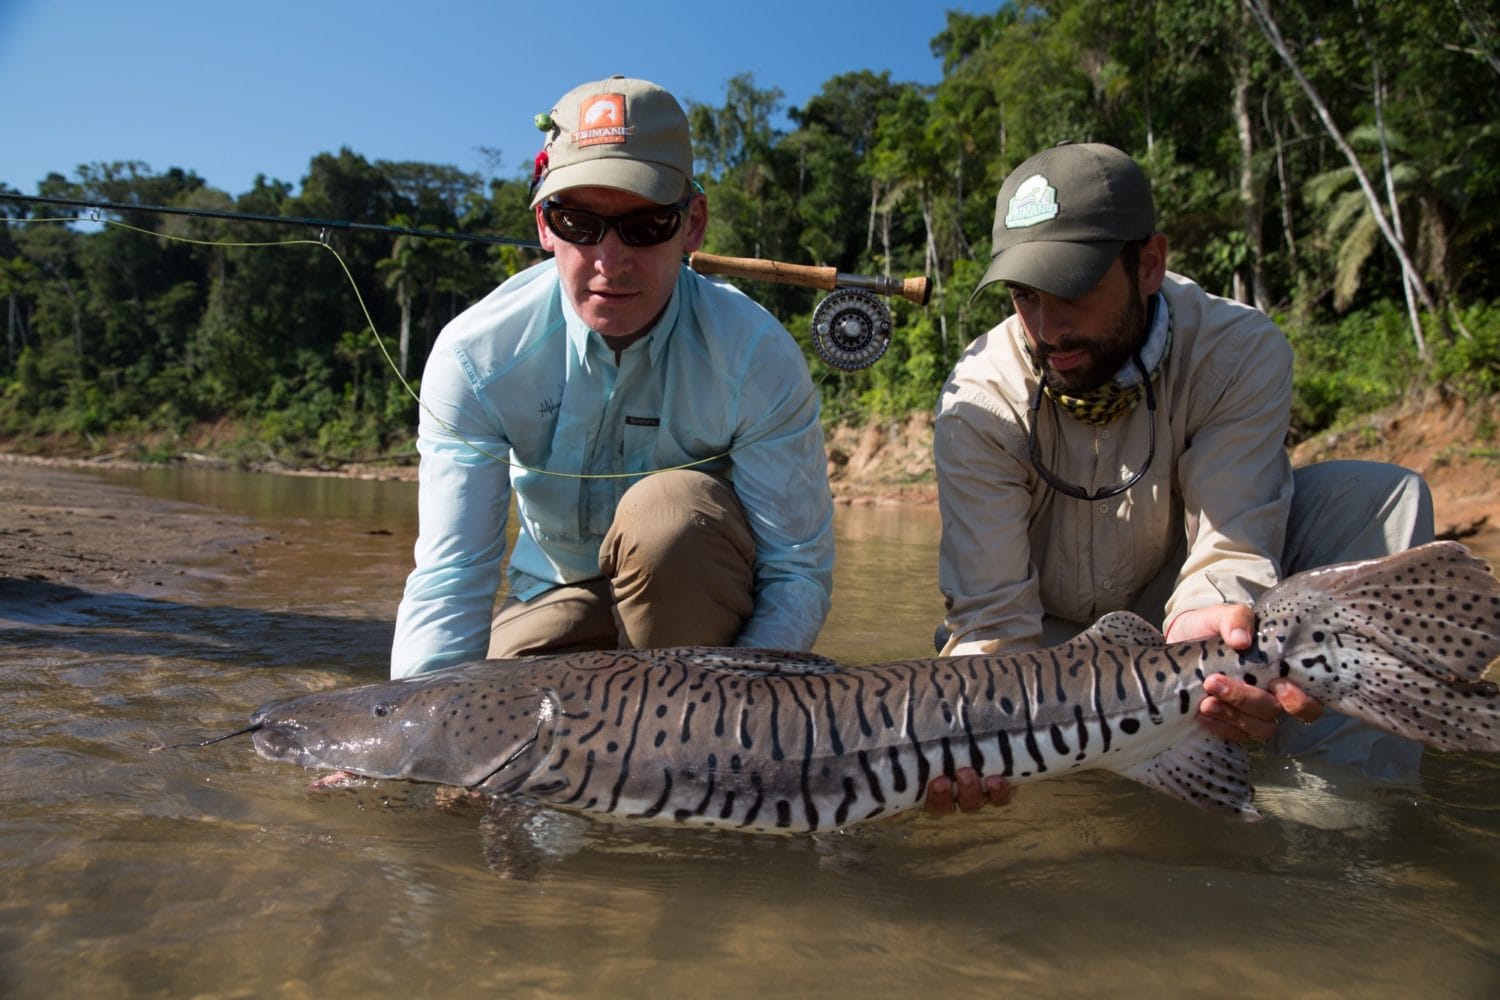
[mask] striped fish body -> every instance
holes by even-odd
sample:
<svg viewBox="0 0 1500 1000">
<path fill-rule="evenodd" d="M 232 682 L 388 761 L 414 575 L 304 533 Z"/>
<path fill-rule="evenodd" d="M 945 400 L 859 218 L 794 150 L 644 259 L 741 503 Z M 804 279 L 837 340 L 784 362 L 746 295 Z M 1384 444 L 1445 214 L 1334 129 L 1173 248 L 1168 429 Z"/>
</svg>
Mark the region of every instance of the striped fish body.
<svg viewBox="0 0 1500 1000">
<path fill-rule="evenodd" d="M 1218 671 L 1261 684 L 1275 676 L 1288 677 L 1335 710 L 1442 749 L 1500 751 L 1500 694 L 1482 675 L 1500 653 L 1500 589 L 1485 567 L 1455 543 L 1438 543 L 1388 558 L 1298 574 L 1267 592 L 1257 604 L 1257 641 L 1242 654 L 1215 640 L 1166 645 L 1159 632 L 1132 614 L 1113 613 L 1066 645 L 1028 653 L 912 660 L 849 668 L 811 654 L 720 648 L 609 651 L 480 663 L 405 680 L 304 696 L 262 707 L 251 719 L 256 749 L 269 758 L 383 778 L 436 782 L 540 801 L 565 809 L 630 820 L 788 833 L 833 828 L 906 811 L 921 802 L 929 779 L 968 766 L 1021 783 L 1103 767 L 1209 810 L 1254 819 L 1245 750 L 1213 737 L 1194 720 L 1206 676 Z"/>
</svg>

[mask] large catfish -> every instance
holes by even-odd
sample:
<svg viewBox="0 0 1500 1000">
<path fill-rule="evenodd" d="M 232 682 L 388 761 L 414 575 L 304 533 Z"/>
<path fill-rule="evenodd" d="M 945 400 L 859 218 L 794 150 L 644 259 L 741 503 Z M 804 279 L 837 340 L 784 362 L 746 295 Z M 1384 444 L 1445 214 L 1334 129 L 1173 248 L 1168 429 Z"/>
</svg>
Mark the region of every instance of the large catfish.
<svg viewBox="0 0 1500 1000">
<path fill-rule="evenodd" d="M 686 648 L 597 652 L 478 663 L 407 679 L 291 698 L 259 708 L 247 729 L 262 757 L 378 778 L 434 782 L 627 820 L 765 832 L 814 831 L 891 816 L 919 804 L 929 778 L 967 766 L 1023 783 L 1102 767 L 1219 814 L 1255 819 L 1246 750 L 1216 738 L 1194 720 L 1206 676 L 1218 671 L 1257 684 L 1286 676 L 1335 710 L 1435 748 L 1462 751 L 1500 751 L 1500 696 L 1483 674 L 1500 653 L 1500 588 L 1486 567 L 1456 543 L 1433 543 L 1398 555 L 1300 573 L 1271 588 L 1257 601 L 1254 645 L 1238 653 L 1216 639 L 1167 644 L 1159 632 L 1131 613 L 1112 613 L 1066 645 L 1027 653 L 908 660 L 853 667 L 810 654 L 736 648 Z"/>
</svg>

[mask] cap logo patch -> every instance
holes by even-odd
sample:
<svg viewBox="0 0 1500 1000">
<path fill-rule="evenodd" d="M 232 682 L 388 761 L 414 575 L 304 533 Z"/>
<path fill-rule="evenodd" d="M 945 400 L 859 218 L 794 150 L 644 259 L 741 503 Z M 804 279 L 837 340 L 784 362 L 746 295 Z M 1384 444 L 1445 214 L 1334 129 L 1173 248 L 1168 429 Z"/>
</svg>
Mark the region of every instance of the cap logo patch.
<svg viewBox="0 0 1500 1000">
<path fill-rule="evenodd" d="M 634 127 L 627 126 L 625 118 L 625 95 L 617 93 L 607 93 L 584 98 L 580 105 L 579 127 L 572 135 L 574 145 L 581 147 L 607 143 L 624 143 L 634 131 Z"/>
<path fill-rule="evenodd" d="M 1004 223 L 1007 229 L 1026 228 L 1055 218 L 1059 210 L 1056 199 L 1057 191 L 1042 174 L 1034 174 L 1021 182 L 1008 204 Z"/>
</svg>

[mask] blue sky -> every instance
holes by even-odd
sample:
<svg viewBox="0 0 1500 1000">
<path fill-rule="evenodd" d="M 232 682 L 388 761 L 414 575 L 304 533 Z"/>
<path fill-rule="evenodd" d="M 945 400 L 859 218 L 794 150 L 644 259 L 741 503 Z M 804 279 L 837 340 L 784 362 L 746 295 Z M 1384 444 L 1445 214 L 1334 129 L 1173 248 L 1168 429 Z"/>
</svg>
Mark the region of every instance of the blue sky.
<svg viewBox="0 0 1500 1000">
<path fill-rule="evenodd" d="M 729 77 L 749 71 L 759 87 L 783 90 L 787 106 L 801 105 L 839 72 L 889 69 L 893 80 L 936 83 L 942 74 L 929 42 L 943 28 L 947 9 L 986 13 L 1002 6 L 1000 0 L 942 0 L 932 3 L 885 0 L 755 0 L 751 3 L 618 1 L 614 3 L 474 0 L 0 0 L 0 182 L 27 194 L 52 170 L 70 176 L 83 163 L 139 160 L 156 173 L 174 166 L 194 170 L 212 186 L 237 195 L 249 190 L 257 173 L 299 185 L 311 156 L 346 146 L 372 160 L 415 160 L 486 172 L 482 146 L 501 150 L 500 176 L 518 176 L 540 146 L 531 119 L 574 85 L 617 73 L 653 79 L 685 101 L 721 105 Z"/>
</svg>

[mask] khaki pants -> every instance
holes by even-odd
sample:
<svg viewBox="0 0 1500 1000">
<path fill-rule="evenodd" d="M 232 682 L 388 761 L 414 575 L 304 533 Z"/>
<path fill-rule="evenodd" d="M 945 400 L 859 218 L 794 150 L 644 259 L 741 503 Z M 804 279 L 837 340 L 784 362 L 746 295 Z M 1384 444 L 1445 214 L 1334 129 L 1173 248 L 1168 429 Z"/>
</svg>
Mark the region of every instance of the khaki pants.
<svg viewBox="0 0 1500 1000">
<path fill-rule="evenodd" d="M 1339 459 L 1294 470 L 1294 491 L 1281 567 L 1284 576 L 1340 562 L 1377 558 L 1432 541 L 1435 533 L 1432 499 L 1424 480 L 1414 472 L 1392 464 Z M 1270 753 L 1310 760 L 1324 760 L 1354 767 L 1379 780 L 1404 780 L 1416 777 L 1423 747 L 1334 712 L 1327 712 L 1316 722 L 1307 726 L 1290 717 L 1283 719 L 1276 736 L 1265 745 Z M 1132 610 L 1161 628 L 1165 604 L 1186 554 L 1184 545 L 1143 592 Z M 1043 646 L 1065 642 L 1083 630 L 1085 625 L 1047 616 L 1043 624 Z"/>
<path fill-rule="evenodd" d="M 730 484 L 719 477 L 691 470 L 676 470 L 649 475 L 625 492 L 598 554 L 602 576 L 549 590 L 525 602 L 512 597 L 505 600 L 492 622 L 489 659 L 584 650 L 699 645 L 731 646 L 754 608 L 754 543 L 745 514 Z"/>
</svg>

